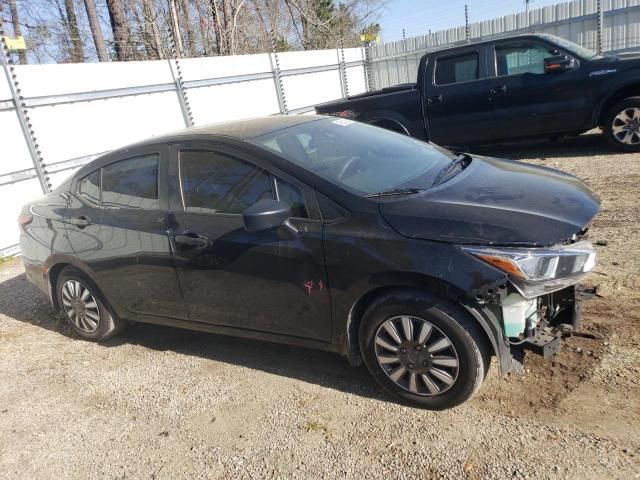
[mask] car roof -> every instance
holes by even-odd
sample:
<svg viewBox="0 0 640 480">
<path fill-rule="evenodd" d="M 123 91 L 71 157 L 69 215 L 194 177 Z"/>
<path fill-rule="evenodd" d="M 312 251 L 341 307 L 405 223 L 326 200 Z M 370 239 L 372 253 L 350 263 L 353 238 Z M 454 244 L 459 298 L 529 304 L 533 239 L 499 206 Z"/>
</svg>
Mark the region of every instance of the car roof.
<svg viewBox="0 0 640 480">
<path fill-rule="evenodd" d="M 320 120 L 328 118 L 326 116 L 316 115 L 273 115 L 271 116 L 259 117 L 201 126 L 193 127 L 153 137 L 147 140 L 124 148 L 129 148 L 136 146 L 151 144 L 159 144 L 182 140 L 186 137 L 209 136 L 222 136 L 231 137 L 242 140 L 247 140 L 276 131 L 302 124 Z"/>
</svg>

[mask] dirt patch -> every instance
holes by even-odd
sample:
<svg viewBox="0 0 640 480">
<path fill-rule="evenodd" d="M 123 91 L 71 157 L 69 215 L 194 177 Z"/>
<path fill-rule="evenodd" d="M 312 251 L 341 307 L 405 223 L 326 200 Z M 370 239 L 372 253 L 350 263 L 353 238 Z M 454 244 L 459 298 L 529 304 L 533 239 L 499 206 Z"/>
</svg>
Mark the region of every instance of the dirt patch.
<svg viewBox="0 0 640 480">
<path fill-rule="evenodd" d="M 483 150 L 483 154 L 514 158 L 563 170 L 585 179 L 602 200 L 602 211 L 591 227 L 590 238 L 598 241 L 599 264 L 587 283 L 598 286 L 599 297 L 585 305 L 583 331 L 566 341 L 560 354 L 550 362 L 531 355 L 526 359 L 524 375 L 499 378 L 494 365 L 478 396 L 454 410 L 429 412 L 396 404 L 377 387 L 364 368 L 353 369 L 337 356 L 309 350 L 146 325 L 135 326 L 104 345 L 78 340 L 66 325 L 56 318 L 44 295 L 26 281 L 20 262 L 12 261 L 0 269 L 0 478 L 337 478 L 552 478 L 640 478 L 640 198 L 640 155 L 610 153 L 600 136 L 587 135 L 566 141 Z"/>
</svg>

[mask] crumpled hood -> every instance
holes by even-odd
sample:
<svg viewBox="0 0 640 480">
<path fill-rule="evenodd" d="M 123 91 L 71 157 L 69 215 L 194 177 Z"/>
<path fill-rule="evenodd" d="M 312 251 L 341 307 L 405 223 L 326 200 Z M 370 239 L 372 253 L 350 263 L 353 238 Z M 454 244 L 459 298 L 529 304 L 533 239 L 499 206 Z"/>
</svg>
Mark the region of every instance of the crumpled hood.
<svg viewBox="0 0 640 480">
<path fill-rule="evenodd" d="M 583 182 L 575 177 L 555 170 L 514 161 L 475 156 L 472 161 L 464 171 L 445 183 L 419 194 L 388 200 L 382 200 L 379 204 L 380 213 L 395 230 L 408 237 L 464 244 L 475 244 L 530 245 L 535 246 L 552 245 L 568 239 L 587 225 L 599 210 L 600 201 Z"/>
</svg>

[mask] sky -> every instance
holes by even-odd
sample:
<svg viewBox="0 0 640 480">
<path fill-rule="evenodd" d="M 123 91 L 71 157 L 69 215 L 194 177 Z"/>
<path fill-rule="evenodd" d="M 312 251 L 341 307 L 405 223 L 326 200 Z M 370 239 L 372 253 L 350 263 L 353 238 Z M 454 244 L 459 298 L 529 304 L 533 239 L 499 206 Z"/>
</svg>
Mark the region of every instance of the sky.
<svg viewBox="0 0 640 480">
<path fill-rule="evenodd" d="M 402 31 L 404 27 L 407 37 L 426 34 L 430 30 L 435 31 L 463 25 L 465 24 L 465 4 L 468 4 L 469 19 L 470 23 L 502 16 L 525 10 L 525 0 L 520 0 L 387 0 L 386 4 L 380 12 L 379 21 L 382 28 L 381 38 L 384 42 L 402 40 Z M 533 9 L 553 4 L 560 3 L 559 0 L 530 0 L 528 8 Z"/>
</svg>

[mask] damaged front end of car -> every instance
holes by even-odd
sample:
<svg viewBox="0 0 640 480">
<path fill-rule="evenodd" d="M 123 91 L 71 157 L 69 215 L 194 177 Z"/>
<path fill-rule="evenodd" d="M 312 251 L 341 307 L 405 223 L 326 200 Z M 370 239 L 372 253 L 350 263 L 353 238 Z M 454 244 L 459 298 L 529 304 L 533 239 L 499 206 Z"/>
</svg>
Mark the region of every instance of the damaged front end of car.
<svg viewBox="0 0 640 480">
<path fill-rule="evenodd" d="M 581 239 L 577 242 L 575 235 L 572 240 L 566 243 L 547 248 L 500 247 L 488 246 L 459 246 L 461 250 L 504 273 L 508 280 L 502 284 L 486 288 L 475 295 L 475 300 L 489 310 L 501 326 L 504 340 L 510 351 L 513 359 L 511 371 L 521 369 L 524 351 L 529 351 L 547 358 L 559 352 L 563 336 L 570 335 L 581 326 L 581 301 L 591 297 L 595 292 L 581 286 L 580 282 L 592 271 L 596 263 L 596 252 L 591 241 Z"/>
</svg>

